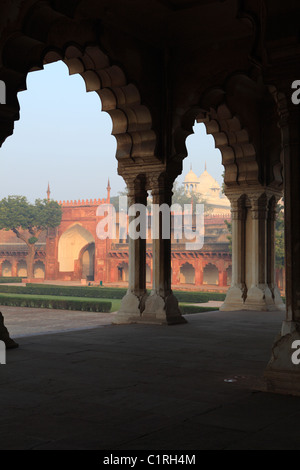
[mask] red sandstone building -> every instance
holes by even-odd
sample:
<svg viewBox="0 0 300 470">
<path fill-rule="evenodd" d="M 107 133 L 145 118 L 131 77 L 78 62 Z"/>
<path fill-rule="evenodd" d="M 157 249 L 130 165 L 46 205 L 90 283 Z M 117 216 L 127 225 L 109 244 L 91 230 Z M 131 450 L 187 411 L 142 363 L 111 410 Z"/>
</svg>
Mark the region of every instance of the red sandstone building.
<svg viewBox="0 0 300 470">
<path fill-rule="evenodd" d="M 97 215 L 97 210 L 99 206 L 110 203 L 110 185 L 108 185 L 107 199 L 68 201 L 60 202 L 62 207 L 62 218 L 60 226 L 42 234 L 37 245 L 37 251 L 34 266 L 34 275 L 36 279 L 91 282 L 107 284 L 120 284 L 128 282 L 128 269 L 129 249 L 127 240 L 121 240 L 119 226 L 119 214 L 117 214 L 117 223 L 116 238 L 103 240 L 98 238 L 96 230 L 100 219 Z M 231 256 L 228 239 L 228 231 L 224 220 L 230 220 L 230 213 L 217 215 L 213 214 L 205 215 L 205 234 L 204 245 L 201 250 L 187 250 L 184 239 L 175 239 L 172 230 L 172 282 L 174 286 L 218 286 L 226 289 L 231 283 Z M 27 277 L 27 267 L 26 263 L 27 247 L 11 231 L 0 231 L 0 275 Z M 147 283 L 152 283 L 153 264 L 151 238 L 147 244 Z"/>
<path fill-rule="evenodd" d="M 69 201 L 60 201 L 62 208 L 62 220 L 58 228 L 50 229 L 39 237 L 34 267 L 34 278 L 51 281 L 76 281 L 106 285 L 113 284 L 125 285 L 128 281 L 129 250 L 128 241 L 120 232 L 119 213 L 116 214 L 116 235 L 114 239 L 101 240 L 97 235 L 97 226 L 101 218 L 97 214 L 97 208 L 110 203 L 110 184 L 108 183 L 106 199 Z M 197 288 L 225 290 L 231 285 L 232 264 L 228 228 L 224 221 L 231 222 L 230 207 L 225 200 L 216 193 L 216 189 L 220 190 L 218 184 L 205 170 L 199 178 L 204 197 L 208 200 L 209 211 L 204 216 L 204 244 L 201 250 L 187 249 L 185 239 L 177 239 L 171 229 L 172 247 L 172 285 L 187 289 Z M 27 278 L 27 246 L 10 231 L 0 231 L 0 276 Z M 146 281 L 149 288 L 153 280 L 153 265 L 151 232 L 149 228 L 146 258 Z M 196 187 L 197 177 L 191 170 L 186 176 L 184 184 L 187 193 Z M 276 284 L 283 293 L 285 288 L 284 271 L 276 269 Z M 48 186 L 47 195 L 50 199 L 50 190 Z"/>
</svg>

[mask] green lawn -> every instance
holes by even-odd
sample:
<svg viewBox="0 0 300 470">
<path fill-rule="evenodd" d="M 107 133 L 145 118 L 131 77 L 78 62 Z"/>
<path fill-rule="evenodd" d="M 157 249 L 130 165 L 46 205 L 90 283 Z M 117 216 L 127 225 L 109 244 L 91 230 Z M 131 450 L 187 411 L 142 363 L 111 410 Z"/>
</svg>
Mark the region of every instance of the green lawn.
<svg viewBox="0 0 300 470">
<path fill-rule="evenodd" d="M 106 300 L 112 303 L 112 305 L 111 312 L 115 312 L 119 310 L 120 309 L 121 301 L 120 299 L 104 299 L 102 300 Z"/>
</svg>

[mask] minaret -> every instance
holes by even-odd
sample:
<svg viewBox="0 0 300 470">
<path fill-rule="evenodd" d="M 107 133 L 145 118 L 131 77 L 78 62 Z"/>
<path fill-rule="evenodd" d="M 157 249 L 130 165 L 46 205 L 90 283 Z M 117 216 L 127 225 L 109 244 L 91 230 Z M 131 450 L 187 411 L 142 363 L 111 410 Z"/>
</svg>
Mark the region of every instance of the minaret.
<svg viewBox="0 0 300 470">
<path fill-rule="evenodd" d="M 49 182 L 48 181 L 47 195 L 47 200 L 50 201 L 50 194 L 51 194 Z"/>
<path fill-rule="evenodd" d="M 207 162 L 205 160 L 205 171 L 207 171 Z"/>
<path fill-rule="evenodd" d="M 107 203 L 110 203 L 110 192 L 111 190 L 109 177 L 108 179 L 107 194 Z"/>
</svg>

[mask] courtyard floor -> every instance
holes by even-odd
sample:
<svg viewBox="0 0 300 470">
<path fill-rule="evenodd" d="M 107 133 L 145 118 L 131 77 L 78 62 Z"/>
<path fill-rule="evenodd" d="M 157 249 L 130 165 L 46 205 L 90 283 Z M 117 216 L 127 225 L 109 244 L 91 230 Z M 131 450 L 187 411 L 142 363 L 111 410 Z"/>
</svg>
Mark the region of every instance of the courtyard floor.
<svg viewBox="0 0 300 470">
<path fill-rule="evenodd" d="M 7 351 L 7 364 L 0 367 L 0 389 L 1 405 L 0 428 L 0 449 L 5 450 L 35 449 L 40 450 L 106 449 L 113 450 L 143 450 L 277 449 L 300 449 L 300 397 L 282 396 L 264 392 L 263 371 L 269 359 L 274 338 L 280 330 L 283 314 L 263 312 L 211 312 L 185 316 L 189 324 L 169 327 L 138 325 L 111 326 L 114 314 L 100 314 L 1 307 L 12 337 L 17 338 L 20 348 Z"/>
</svg>

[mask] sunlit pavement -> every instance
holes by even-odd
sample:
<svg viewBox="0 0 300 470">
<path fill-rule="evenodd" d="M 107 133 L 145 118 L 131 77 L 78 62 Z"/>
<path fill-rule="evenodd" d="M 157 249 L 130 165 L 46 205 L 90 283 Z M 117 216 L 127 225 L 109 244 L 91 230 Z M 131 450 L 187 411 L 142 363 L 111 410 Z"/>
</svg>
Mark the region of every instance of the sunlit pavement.
<svg viewBox="0 0 300 470">
<path fill-rule="evenodd" d="M 1 310 L 5 318 L 5 324 L 9 331 L 11 336 L 15 338 L 32 335 L 50 333 L 54 333 L 77 330 L 89 329 L 112 324 L 116 313 L 107 313 L 89 312 L 75 311 L 57 310 L 34 308 L 11 307 L 3 306 Z M 190 304 L 197 306 L 215 308 L 220 306 L 223 302 L 217 302 L 211 301 L 204 304 Z"/>
<path fill-rule="evenodd" d="M 0 367 L 1 398 L 2 402 L 0 422 L 0 448 L 10 450 L 35 449 L 53 449 L 168 450 L 237 449 L 300 449 L 300 398 L 264 393 L 263 371 L 269 359 L 274 338 L 280 330 L 283 314 L 264 312 L 211 312 L 187 316 L 188 324 L 169 327 L 140 325 L 114 326 L 107 323 L 98 326 L 99 314 L 81 314 L 83 319 L 72 312 L 38 312 L 31 309 L 20 318 L 13 308 L 3 307 L 6 324 L 18 332 L 20 348 L 7 351 L 7 364 Z M 71 331 L 41 335 L 41 317 L 53 332 L 68 326 Z M 38 323 L 39 334 L 21 337 L 21 333 L 30 334 L 34 318 Z M 73 316 L 71 324 L 64 321 Z"/>
<path fill-rule="evenodd" d="M 115 313 L 107 313 L 72 311 L 34 308 L 10 307 L 5 306 L 0 307 L 5 319 L 5 325 L 8 329 L 11 337 L 16 338 L 32 335 L 59 332 L 80 330 L 93 328 L 111 324 Z"/>
</svg>

